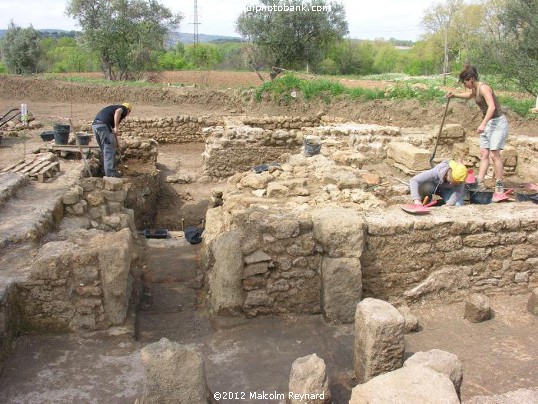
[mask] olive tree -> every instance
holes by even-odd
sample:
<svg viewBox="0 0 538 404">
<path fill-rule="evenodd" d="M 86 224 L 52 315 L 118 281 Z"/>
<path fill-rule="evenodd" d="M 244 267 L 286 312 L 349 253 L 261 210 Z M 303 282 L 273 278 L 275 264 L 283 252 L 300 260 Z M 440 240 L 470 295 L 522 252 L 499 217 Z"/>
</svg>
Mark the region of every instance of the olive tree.
<svg viewBox="0 0 538 404">
<path fill-rule="evenodd" d="M 490 7 L 497 12 L 496 18 L 492 18 L 496 25 L 495 29 L 488 30 L 491 34 L 485 37 L 480 54 L 480 62 L 487 68 L 496 72 L 508 80 L 516 82 L 521 88 L 538 98 L 538 0 L 507 0 L 500 3 L 496 2 L 497 7 Z"/>
<path fill-rule="evenodd" d="M 81 43 L 97 55 L 104 77 L 110 80 L 126 80 L 138 78 L 145 71 L 155 70 L 158 66 L 158 57 L 163 48 L 169 30 L 179 26 L 181 16 L 173 14 L 170 10 L 153 0 L 70 0 L 67 5 L 67 14 L 77 20 L 81 28 L 82 32 L 80 37 Z"/>
<path fill-rule="evenodd" d="M 270 51 L 273 56 L 274 64 L 289 68 L 294 67 L 314 66 L 324 58 L 329 46 L 341 40 L 348 32 L 348 26 L 345 15 L 345 10 L 342 4 L 334 2 L 329 3 L 324 0 L 303 1 L 299 0 L 261 0 L 259 5 L 247 5 L 246 10 L 240 14 L 236 22 L 236 29 L 238 33 L 260 47 Z"/>
<path fill-rule="evenodd" d="M 1 52 L 4 65 L 9 73 L 22 74 L 36 73 L 39 69 L 39 65 L 42 54 L 42 50 L 40 46 L 40 36 L 38 31 L 31 26 L 27 28 L 22 28 L 17 26 L 11 21 L 4 37 L 1 43 Z"/>
</svg>

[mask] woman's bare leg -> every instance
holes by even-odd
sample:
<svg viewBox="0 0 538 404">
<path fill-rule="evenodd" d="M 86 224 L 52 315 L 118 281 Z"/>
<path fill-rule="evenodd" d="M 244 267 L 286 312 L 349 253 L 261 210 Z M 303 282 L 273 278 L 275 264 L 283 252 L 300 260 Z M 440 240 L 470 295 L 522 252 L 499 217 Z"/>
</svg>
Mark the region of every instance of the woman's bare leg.
<svg viewBox="0 0 538 404">
<path fill-rule="evenodd" d="M 489 158 L 490 150 L 488 149 L 481 149 L 480 151 L 480 155 L 481 159 L 480 162 L 478 178 L 480 182 L 483 182 L 489 166 Z"/>
</svg>

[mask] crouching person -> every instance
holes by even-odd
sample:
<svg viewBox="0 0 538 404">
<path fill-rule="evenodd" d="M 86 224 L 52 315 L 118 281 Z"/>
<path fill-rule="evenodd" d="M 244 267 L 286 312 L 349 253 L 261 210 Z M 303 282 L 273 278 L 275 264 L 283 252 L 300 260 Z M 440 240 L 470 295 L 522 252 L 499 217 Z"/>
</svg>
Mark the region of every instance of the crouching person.
<svg viewBox="0 0 538 404">
<path fill-rule="evenodd" d="M 431 169 L 418 174 L 411 179 L 410 184 L 410 190 L 411 196 L 415 204 L 422 205 L 424 197 L 429 197 L 431 199 L 434 194 L 439 195 L 444 201 L 446 205 L 453 206 L 463 206 L 464 202 L 464 190 L 468 169 L 462 164 L 453 160 L 445 160 L 440 163 Z"/>
</svg>

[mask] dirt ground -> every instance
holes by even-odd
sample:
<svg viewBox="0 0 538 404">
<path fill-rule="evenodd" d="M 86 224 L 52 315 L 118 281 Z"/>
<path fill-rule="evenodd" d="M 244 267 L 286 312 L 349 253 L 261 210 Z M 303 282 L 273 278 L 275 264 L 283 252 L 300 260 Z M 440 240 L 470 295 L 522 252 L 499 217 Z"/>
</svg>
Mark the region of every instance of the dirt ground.
<svg viewBox="0 0 538 404">
<path fill-rule="evenodd" d="M 415 101 L 386 101 L 354 102 L 344 99 L 328 105 L 320 101 L 305 102 L 300 100 L 292 105 L 280 105 L 267 102 L 243 101 L 237 88 L 261 83 L 254 73 L 192 72 L 176 72 L 160 77 L 163 87 L 155 88 L 104 87 L 53 81 L 38 77 L 0 77 L 0 115 L 26 102 L 31 113 L 46 126 L 70 117 L 76 125 L 90 122 L 99 109 L 108 104 L 128 101 L 133 104 L 132 117 L 186 115 L 316 115 L 319 111 L 358 122 L 411 127 L 440 124 L 444 109 L 443 100 L 422 105 Z M 457 354 L 464 363 L 464 381 L 461 398 L 502 393 L 522 387 L 538 386 L 537 366 L 538 354 L 535 341 L 536 319 L 524 311 L 524 296 L 494 298 L 492 305 L 496 312 L 495 320 L 474 326 L 462 320 L 461 305 L 419 308 L 415 314 L 421 319 L 422 331 L 406 336 L 406 355 L 417 351 L 438 348 Z M 140 394 L 141 368 L 135 350 L 140 348 L 140 342 L 111 342 L 110 355 L 100 353 L 103 346 L 98 341 L 82 342 L 76 337 L 30 336 L 19 340 L 2 382 L 8 402 L 35 402 L 38 393 L 49 391 L 50 402 L 100 402 L 94 397 L 112 397 L 110 391 L 116 393 L 115 402 L 131 402 Z M 306 336 L 304 323 L 292 328 L 283 320 L 256 319 L 257 323 L 268 323 L 267 328 L 259 327 L 257 333 L 247 334 L 243 323 L 236 327 L 226 326 L 227 333 L 221 333 L 222 345 L 210 352 L 209 385 L 214 390 L 224 388 L 234 379 L 238 388 L 248 388 L 253 378 L 260 388 L 285 386 L 288 368 L 278 375 L 267 367 L 255 372 L 263 361 L 278 360 L 287 366 L 306 348 L 315 333 L 332 335 L 318 324 L 309 325 L 313 336 Z M 188 218 L 184 225 L 199 224 L 203 218 L 211 191 L 223 185 L 218 183 L 194 183 L 188 184 L 164 184 L 155 226 L 176 230 L 182 225 L 181 218 Z M 193 174 L 194 180 L 198 177 L 204 144 L 165 145 L 159 145 L 158 167 L 163 174 L 181 172 Z M 38 134 L 51 126 L 28 131 L 18 137 L 4 137 L 0 151 L 0 169 L 19 161 L 29 152 L 43 144 Z M 353 329 L 344 327 L 334 333 L 348 344 L 334 348 L 333 361 L 341 360 L 347 372 L 339 375 L 340 397 L 349 397 L 350 345 Z M 445 123 L 460 123 L 469 131 L 474 131 L 480 122 L 476 106 L 454 101 L 450 107 Z M 538 136 L 538 119 L 522 119 L 508 112 L 512 135 Z M 276 358 L 273 350 L 264 358 L 251 358 L 261 339 L 272 333 L 276 335 L 271 343 L 277 348 L 294 354 Z M 171 313 L 165 312 L 164 317 L 148 318 L 142 341 L 147 343 L 166 335 L 166 328 L 156 328 L 157 321 L 166 322 Z M 102 375 L 110 379 L 101 384 L 99 376 L 91 372 L 92 368 L 107 368 L 115 349 L 120 357 L 120 371 L 113 367 Z M 235 332 L 245 343 L 245 350 L 226 337 Z M 345 85 L 379 86 L 390 83 L 351 81 Z M 228 380 L 219 373 L 219 368 L 233 365 Z M 32 370 L 26 371 L 24 362 L 39 358 Z M 53 383 L 66 385 L 54 396 Z M 67 386 L 71 373 L 76 373 L 74 387 Z M 61 347 L 47 355 L 46 344 Z M 89 347 L 76 358 L 79 346 Z M 209 330 L 205 326 L 199 331 L 202 338 Z M 313 342 L 325 347 L 326 339 Z M 73 349 L 62 349 L 65 343 L 73 345 Z M 77 366 L 81 359 L 87 366 Z M 40 384 L 35 388 L 36 374 Z M 197 83 L 197 88 L 185 87 Z M 281 336 L 290 334 L 286 341 Z"/>
</svg>

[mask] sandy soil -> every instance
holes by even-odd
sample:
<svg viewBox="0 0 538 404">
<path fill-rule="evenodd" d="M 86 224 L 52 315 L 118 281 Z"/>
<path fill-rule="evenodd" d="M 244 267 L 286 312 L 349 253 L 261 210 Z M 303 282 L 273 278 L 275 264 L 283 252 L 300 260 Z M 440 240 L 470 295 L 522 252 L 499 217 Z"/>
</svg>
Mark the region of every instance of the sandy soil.
<svg viewBox="0 0 538 404">
<path fill-rule="evenodd" d="M 235 88 L 259 84 L 259 78 L 253 73 L 235 73 L 211 72 L 204 77 L 201 72 L 175 72 L 161 76 L 162 83 L 191 85 L 196 82 L 201 88 L 167 86 L 152 88 L 101 87 L 46 80 L 36 77 L 0 78 L 0 114 L 25 102 L 33 114 L 47 125 L 71 116 L 76 124 L 90 121 L 98 110 L 108 103 L 131 101 L 134 106 L 132 117 L 186 115 L 311 115 L 323 110 L 330 115 L 349 119 L 359 122 L 414 127 L 440 123 L 445 108 L 442 102 L 422 105 L 415 101 L 387 101 L 355 102 L 343 100 L 327 105 L 319 101 L 309 102 L 299 101 L 290 106 L 264 102 L 242 102 Z M 406 337 L 407 353 L 437 348 L 456 353 L 464 363 L 465 378 L 462 393 L 464 399 L 480 394 L 502 393 L 520 387 L 537 386 L 536 367 L 536 345 L 532 339 L 532 330 L 536 330 L 536 320 L 524 311 L 525 296 L 494 299 L 492 305 L 497 312 L 493 321 L 472 326 L 461 319 L 461 305 L 416 309 L 423 328 L 421 332 Z M 74 338 L 56 338 L 56 342 L 42 341 L 49 336 L 38 336 L 34 342 L 30 337 L 21 339 L 15 348 L 3 380 L 4 392 L 14 403 L 22 397 L 35 399 L 35 393 L 47 394 L 54 399 L 69 397 L 64 402 L 72 402 L 74 397 L 84 401 L 91 397 L 109 397 L 116 387 L 124 396 L 116 402 L 131 402 L 140 392 L 141 369 L 134 351 L 140 347 L 138 343 L 125 343 L 121 348 L 105 346 L 98 341 L 94 346 Z M 156 226 L 175 230 L 182 225 L 199 224 L 203 217 L 211 191 L 222 184 L 194 182 L 190 184 L 164 184 Z M 196 174 L 201 162 L 202 144 L 160 145 L 158 167 L 163 174 L 181 172 Z M 0 152 L 0 169 L 21 160 L 24 155 L 42 144 L 39 134 L 50 127 L 27 131 L 18 137 L 4 138 Z M 479 120 L 475 106 L 454 101 L 450 106 L 446 123 L 462 123 L 468 131 L 476 129 Z M 283 345 L 282 334 L 290 333 L 289 346 L 296 347 L 300 338 L 315 337 L 321 326 L 311 325 L 312 333 L 305 332 L 305 324 L 300 324 L 295 331 L 285 324 L 280 326 L 283 332 L 276 332 L 273 323 L 266 328 L 276 334 L 274 345 Z M 512 135 L 538 136 L 538 120 L 523 120 L 509 112 Z M 335 357 L 341 353 L 345 369 L 351 369 L 350 354 L 352 328 L 344 336 L 349 343 L 343 344 L 338 340 Z M 241 335 L 237 340 L 250 342 L 253 348 L 245 352 L 244 357 L 249 357 L 259 346 L 260 338 L 268 339 L 265 327 L 259 327 L 259 335 L 248 330 L 251 340 Z M 215 362 L 209 377 L 211 386 L 215 391 L 231 381 L 215 373 L 224 366 Z M 261 361 L 245 362 L 239 352 L 236 363 L 245 365 L 247 375 L 255 375 Z M 110 359 L 104 352 L 117 352 L 121 357 L 115 366 L 110 367 Z M 349 81 L 349 85 L 374 86 L 388 83 Z M 224 338 L 227 334 L 221 332 L 222 350 L 235 344 Z M 287 367 L 291 359 L 307 353 L 301 352 L 283 359 Z M 271 366 L 265 366 L 273 377 L 277 377 Z M 89 386 L 88 380 L 98 380 L 97 386 Z M 95 369 L 107 369 L 97 376 L 93 373 Z M 260 387 L 269 381 L 260 376 Z M 70 380 L 69 376 L 79 376 L 80 382 Z M 343 396 L 350 396 L 347 384 Z M 167 330 L 147 327 L 148 331 Z M 264 323 L 269 320 L 261 318 L 255 321 Z M 52 385 L 60 385 L 59 390 L 51 389 Z M 29 359 L 34 366 L 25 366 Z M 175 255 L 171 259 L 175 265 L 177 259 Z M 44 349 L 53 345 L 58 349 Z M 81 351 L 80 346 L 89 347 Z"/>
</svg>

